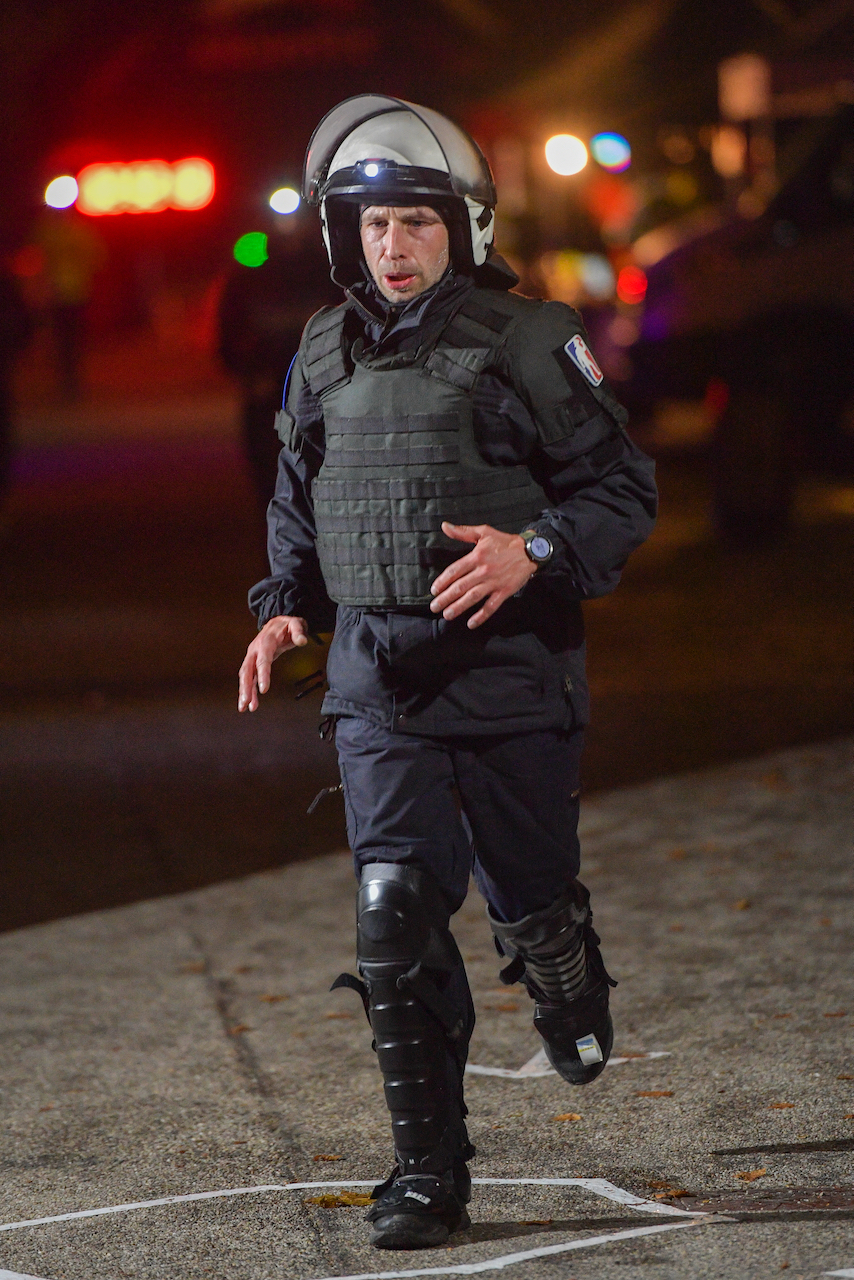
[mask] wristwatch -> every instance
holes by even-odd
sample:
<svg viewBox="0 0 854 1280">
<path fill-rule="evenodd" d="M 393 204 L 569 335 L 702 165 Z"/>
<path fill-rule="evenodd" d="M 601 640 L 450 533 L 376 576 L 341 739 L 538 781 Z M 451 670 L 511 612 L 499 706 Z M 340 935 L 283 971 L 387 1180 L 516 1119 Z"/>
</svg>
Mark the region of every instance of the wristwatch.
<svg viewBox="0 0 854 1280">
<path fill-rule="evenodd" d="M 554 551 L 553 545 L 549 538 L 533 529 L 525 529 L 521 534 L 525 547 L 526 554 L 533 563 L 539 565 L 544 564 L 550 560 Z"/>
</svg>

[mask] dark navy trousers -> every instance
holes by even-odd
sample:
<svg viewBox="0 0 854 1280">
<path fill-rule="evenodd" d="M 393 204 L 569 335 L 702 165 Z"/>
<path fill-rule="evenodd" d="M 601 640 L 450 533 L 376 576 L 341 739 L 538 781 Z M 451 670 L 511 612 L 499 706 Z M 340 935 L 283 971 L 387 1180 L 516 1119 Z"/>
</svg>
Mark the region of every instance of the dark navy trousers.
<svg viewBox="0 0 854 1280">
<path fill-rule="evenodd" d="M 578 816 L 579 770 L 584 731 L 543 730 L 499 736 L 479 735 L 436 738 L 404 734 L 356 717 L 345 716 L 337 721 L 336 734 L 348 832 L 357 872 L 369 862 L 406 862 L 432 874 L 445 894 L 451 913 L 459 909 L 466 895 L 470 873 L 498 919 L 513 922 L 550 905 L 579 870 Z"/>
</svg>

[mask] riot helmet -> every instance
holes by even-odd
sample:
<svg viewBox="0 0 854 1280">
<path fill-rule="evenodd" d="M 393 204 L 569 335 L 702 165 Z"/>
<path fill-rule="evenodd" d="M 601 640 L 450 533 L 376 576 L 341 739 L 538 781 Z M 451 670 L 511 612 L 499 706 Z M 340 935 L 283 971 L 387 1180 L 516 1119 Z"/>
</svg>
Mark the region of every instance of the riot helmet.
<svg viewBox="0 0 854 1280">
<path fill-rule="evenodd" d="M 329 112 L 315 129 L 306 154 L 302 191 L 306 202 L 319 206 L 322 231 L 334 278 L 344 288 L 365 278 L 365 270 L 358 228 L 360 209 L 366 205 L 429 205 L 439 211 L 449 230 L 451 262 L 458 270 L 477 277 L 484 274 L 492 249 L 496 192 L 489 164 L 473 139 L 457 125 L 434 110 L 386 95 L 364 94 L 347 99 Z"/>
</svg>

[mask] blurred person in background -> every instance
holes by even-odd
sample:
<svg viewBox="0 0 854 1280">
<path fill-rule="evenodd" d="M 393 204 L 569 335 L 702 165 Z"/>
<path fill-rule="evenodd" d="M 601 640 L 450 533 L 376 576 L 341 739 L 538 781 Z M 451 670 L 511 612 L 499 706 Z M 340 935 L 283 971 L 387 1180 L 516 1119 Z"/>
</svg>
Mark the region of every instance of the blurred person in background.
<svg viewBox="0 0 854 1280">
<path fill-rule="evenodd" d="M 318 312 L 307 324 L 277 423 L 283 442 L 276 494 L 268 510 L 271 575 L 249 592 L 261 628 L 241 667 L 238 709 L 255 711 L 276 657 L 330 626 L 331 601 L 338 604 L 322 711 L 334 721 L 349 836 L 358 874 L 357 955 L 360 978 L 343 974 L 334 984 L 358 990 L 371 1023 L 390 1116 L 396 1164 L 368 1213 L 374 1246 L 396 1250 L 438 1245 L 469 1223 L 470 1175 L 462 1077 L 475 1016 L 465 970 L 449 925 L 475 876 L 500 953 L 508 958 L 502 981 L 523 981 L 534 1002 L 534 1020 L 554 1069 L 570 1084 L 586 1085 L 603 1071 L 613 1044 L 609 985 L 579 868 L 579 766 L 588 708 L 581 601 L 613 590 L 629 553 L 650 534 L 657 506 L 652 464 L 624 434 L 625 414 L 606 385 L 571 307 L 510 294 L 518 279 L 492 249 L 495 191 L 488 165 L 471 137 L 435 111 L 378 95 L 362 95 L 339 105 L 320 123 L 309 146 L 303 190 L 319 207 L 334 278 L 347 292 L 344 304 Z"/>
<path fill-rule="evenodd" d="M 102 238 L 74 208 L 57 209 L 46 207 L 42 212 L 36 225 L 33 240 L 44 255 L 43 280 L 46 307 L 52 330 L 59 388 L 62 397 L 67 400 L 77 399 L 81 390 L 81 365 L 85 335 L 86 310 L 91 299 L 95 275 L 105 262 L 106 252 Z"/>
<path fill-rule="evenodd" d="M 12 377 L 15 359 L 31 340 L 33 329 L 33 322 L 15 277 L 6 270 L 0 270 L 0 509 L 4 501 L 10 481 L 12 453 Z"/>
<path fill-rule="evenodd" d="M 330 281 L 328 265 L 313 217 L 301 208 L 288 215 L 272 215 L 267 242 L 267 259 L 253 268 L 236 262 L 225 285 L 219 308 L 219 353 L 228 370 L 239 380 L 242 397 L 242 430 L 244 447 L 256 491 L 264 511 L 274 493 L 280 442 L 274 427 L 275 414 L 282 406 L 282 389 L 288 368 L 298 348 L 302 331 L 308 317 L 324 304 L 336 305 L 341 299 L 341 290 Z"/>
</svg>

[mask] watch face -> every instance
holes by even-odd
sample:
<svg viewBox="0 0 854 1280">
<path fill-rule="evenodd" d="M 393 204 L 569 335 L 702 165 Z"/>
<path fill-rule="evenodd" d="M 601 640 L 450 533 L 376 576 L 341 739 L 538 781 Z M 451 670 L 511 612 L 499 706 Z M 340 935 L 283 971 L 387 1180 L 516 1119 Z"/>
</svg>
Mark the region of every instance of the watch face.
<svg viewBox="0 0 854 1280">
<path fill-rule="evenodd" d="M 531 553 L 536 559 L 543 560 L 548 558 L 552 551 L 552 547 L 549 541 L 543 536 L 537 534 L 530 542 L 530 549 Z"/>
</svg>

